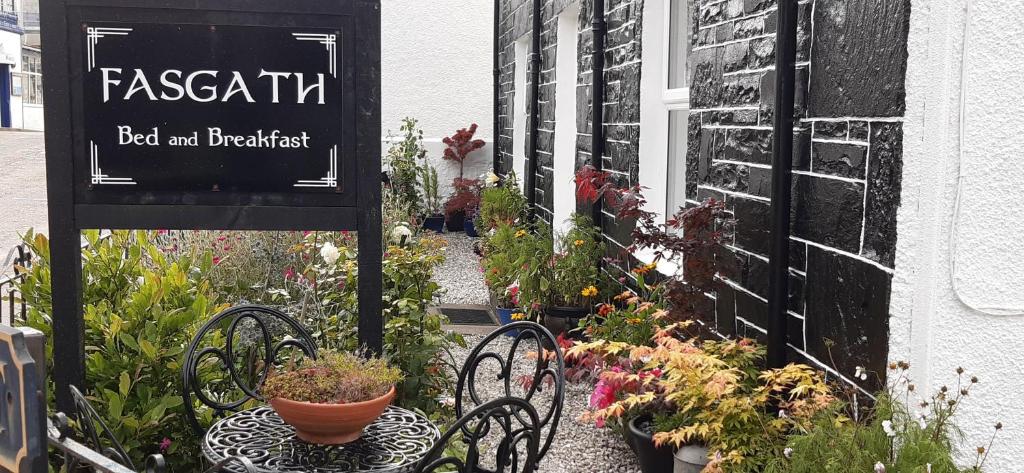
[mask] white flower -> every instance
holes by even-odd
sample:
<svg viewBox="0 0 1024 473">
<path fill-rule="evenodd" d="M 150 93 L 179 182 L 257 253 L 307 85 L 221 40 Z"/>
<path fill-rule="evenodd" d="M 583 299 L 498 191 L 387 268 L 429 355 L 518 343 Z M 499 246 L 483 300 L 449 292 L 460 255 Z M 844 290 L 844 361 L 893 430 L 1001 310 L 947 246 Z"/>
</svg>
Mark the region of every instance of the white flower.
<svg viewBox="0 0 1024 473">
<path fill-rule="evenodd" d="M 866 381 L 868 377 L 867 371 L 864 367 L 860 366 L 857 366 L 856 369 L 855 374 L 855 378 L 857 378 L 863 381 Z"/>
<path fill-rule="evenodd" d="M 412 235 L 412 231 L 406 226 L 401 224 L 394 227 L 391 233 L 391 238 L 394 243 L 399 244 L 404 244 Z"/>
<path fill-rule="evenodd" d="M 500 181 L 500 177 L 498 176 L 493 172 L 488 172 L 486 175 L 485 181 L 487 185 L 492 186 L 496 185 Z"/>
<path fill-rule="evenodd" d="M 874 465 L 874 469 L 875 473 L 884 473 L 886 472 L 886 468 L 882 462 L 878 462 Z"/>
<path fill-rule="evenodd" d="M 331 242 L 326 242 L 321 249 L 320 254 L 321 256 L 328 265 L 333 265 L 337 262 L 340 257 L 340 252 L 338 248 L 334 246 Z"/>
<path fill-rule="evenodd" d="M 792 448 L 788 447 L 786 448 L 785 448 L 783 452 L 785 457 L 787 458 L 791 458 L 794 451 Z"/>
<path fill-rule="evenodd" d="M 788 416 L 785 410 L 784 409 L 780 409 L 778 413 L 778 417 L 781 418 L 787 418 Z"/>
<path fill-rule="evenodd" d="M 927 465 L 926 463 L 926 472 L 928 473 L 932 473 L 932 466 L 929 462 Z"/>
<path fill-rule="evenodd" d="M 884 420 L 882 424 L 883 431 L 890 437 L 896 437 L 896 432 L 893 428 L 893 423 L 889 420 Z"/>
</svg>

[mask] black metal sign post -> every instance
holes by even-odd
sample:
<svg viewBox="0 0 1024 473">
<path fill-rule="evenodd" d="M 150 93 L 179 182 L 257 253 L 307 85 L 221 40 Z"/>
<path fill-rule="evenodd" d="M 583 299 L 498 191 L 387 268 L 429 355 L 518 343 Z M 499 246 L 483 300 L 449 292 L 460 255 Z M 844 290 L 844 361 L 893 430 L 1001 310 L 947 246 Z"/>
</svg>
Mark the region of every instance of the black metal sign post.
<svg viewBox="0 0 1024 473">
<path fill-rule="evenodd" d="M 382 344 L 381 294 L 380 95 L 380 1 L 376 0 L 206 0 L 185 3 L 159 0 L 55 0 L 42 3 L 43 63 L 47 75 L 46 146 L 49 214 L 53 271 L 54 359 L 58 408 L 70 409 L 67 385 L 84 383 L 84 356 L 81 294 L 80 229 L 356 230 L 359 235 L 360 342 L 379 352 Z"/>
</svg>

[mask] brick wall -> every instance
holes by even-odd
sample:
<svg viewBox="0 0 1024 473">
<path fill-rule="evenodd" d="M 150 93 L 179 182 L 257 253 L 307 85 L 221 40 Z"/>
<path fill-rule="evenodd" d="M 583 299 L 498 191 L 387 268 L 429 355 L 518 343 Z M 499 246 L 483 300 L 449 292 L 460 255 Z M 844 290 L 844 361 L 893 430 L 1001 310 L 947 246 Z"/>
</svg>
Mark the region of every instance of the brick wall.
<svg viewBox="0 0 1024 473">
<path fill-rule="evenodd" d="M 637 183 L 638 144 L 640 112 L 639 107 L 641 13 L 643 0 L 606 0 L 605 7 L 607 26 L 605 64 L 605 93 L 603 99 L 606 141 L 603 159 L 605 169 L 611 171 L 625 184 Z M 539 98 L 539 119 L 536 197 L 538 215 L 549 221 L 554 217 L 552 211 L 553 161 L 557 41 L 557 18 L 567 5 L 578 4 L 580 8 L 578 40 L 577 127 L 576 168 L 591 161 L 592 72 L 591 63 L 593 50 L 592 21 L 592 1 L 545 0 L 542 4 L 541 59 Z M 498 148 L 502 174 L 512 170 L 512 109 L 514 90 L 515 53 L 514 44 L 516 40 L 530 33 L 532 25 L 532 0 L 503 0 L 501 6 L 499 52 L 501 69 Z M 618 255 L 617 249 L 629 244 L 630 224 L 617 223 L 612 215 L 606 214 L 602 223 L 611 251 Z M 532 76 L 528 69 L 527 80 L 527 94 Z M 515 169 L 517 176 L 523 176 L 526 169 Z M 531 155 L 527 149 L 525 153 L 528 161 Z"/>
<path fill-rule="evenodd" d="M 858 365 L 884 374 L 888 342 L 889 296 L 894 262 L 896 209 L 899 205 L 909 0 L 807 0 L 799 3 L 794 171 L 790 282 L 791 290 L 788 340 L 793 358 L 836 367 L 840 374 L 850 377 Z M 723 334 L 764 337 L 770 221 L 772 125 L 775 79 L 774 63 L 777 14 L 775 0 L 697 0 L 694 73 L 691 91 L 687 184 L 688 198 L 702 200 L 711 196 L 725 201 L 737 219 L 736 239 L 720 256 L 722 283 L 716 294 L 716 310 L 705 321 Z"/>
</svg>

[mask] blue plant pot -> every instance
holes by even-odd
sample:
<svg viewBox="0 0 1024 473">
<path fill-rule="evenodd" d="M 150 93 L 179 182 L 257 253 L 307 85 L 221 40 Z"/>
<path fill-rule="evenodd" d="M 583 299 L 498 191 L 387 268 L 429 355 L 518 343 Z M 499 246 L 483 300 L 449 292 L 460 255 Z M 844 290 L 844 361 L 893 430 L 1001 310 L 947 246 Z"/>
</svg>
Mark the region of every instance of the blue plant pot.
<svg viewBox="0 0 1024 473">
<path fill-rule="evenodd" d="M 464 230 L 467 236 L 475 238 L 480 235 L 477 233 L 473 219 L 467 218 L 464 223 Z"/>
<path fill-rule="evenodd" d="M 443 216 L 437 215 L 439 216 L 431 216 L 424 219 L 423 225 L 423 229 L 433 231 L 437 233 L 443 233 L 444 226 L 445 224 L 445 220 Z"/>
<path fill-rule="evenodd" d="M 519 310 L 516 308 L 506 308 L 496 307 L 496 311 L 498 315 L 499 320 L 502 325 L 507 325 L 513 322 L 511 316 Z M 518 335 L 518 330 L 512 330 L 505 333 L 505 335 L 510 337 L 514 337 Z"/>
</svg>

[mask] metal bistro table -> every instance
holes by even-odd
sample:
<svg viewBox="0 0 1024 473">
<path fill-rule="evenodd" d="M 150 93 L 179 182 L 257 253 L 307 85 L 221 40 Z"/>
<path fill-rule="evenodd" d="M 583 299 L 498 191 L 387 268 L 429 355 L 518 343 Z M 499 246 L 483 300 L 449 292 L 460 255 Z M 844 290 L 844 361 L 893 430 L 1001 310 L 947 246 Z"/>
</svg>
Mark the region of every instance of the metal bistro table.
<svg viewBox="0 0 1024 473">
<path fill-rule="evenodd" d="M 210 462 L 215 463 L 229 456 L 242 456 L 252 461 L 258 471 L 270 473 L 289 472 L 327 473 L 346 472 L 410 472 L 441 436 L 437 427 L 423 416 L 402 408 L 391 406 L 374 423 L 367 427 L 359 440 L 348 444 L 335 446 L 309 444 L 297 438 L 292 427 L 284 423 L 271 407 L 263 406 L 233 414 L 215 423 L 207 432 L 203 441 L 203 454 Z"/>
</svg>

